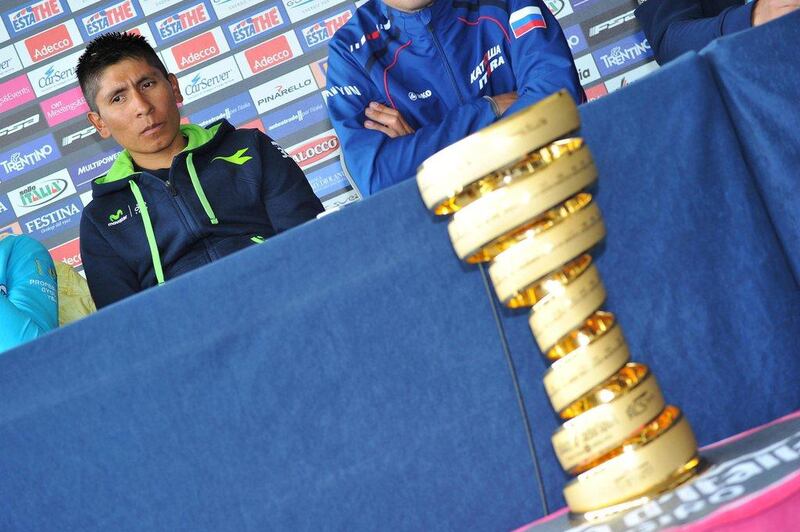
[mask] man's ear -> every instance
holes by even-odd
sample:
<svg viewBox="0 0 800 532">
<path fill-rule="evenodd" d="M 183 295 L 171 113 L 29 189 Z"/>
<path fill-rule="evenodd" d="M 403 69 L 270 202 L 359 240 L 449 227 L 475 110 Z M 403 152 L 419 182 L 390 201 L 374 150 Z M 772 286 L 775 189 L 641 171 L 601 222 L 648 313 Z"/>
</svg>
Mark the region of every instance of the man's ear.
<svg viewBox="0 0 800 532">
<path fill-rule="evenodd" d="M 173 94 L 177 103 L 183 103 L 183 97 L 179 87 L 177 78 L 174 74 L 170 73 L 167 77 L 172 89 Z"/>
<path fill-rule="evenodd" d="M 107 127 L 104 121 L 98 113 L 91 110 L 87 115 L 88 121 L 94 126 L 98 133 L 103 139 L 107 139 L 111 136 L 111 132 Z"/>
</svg>

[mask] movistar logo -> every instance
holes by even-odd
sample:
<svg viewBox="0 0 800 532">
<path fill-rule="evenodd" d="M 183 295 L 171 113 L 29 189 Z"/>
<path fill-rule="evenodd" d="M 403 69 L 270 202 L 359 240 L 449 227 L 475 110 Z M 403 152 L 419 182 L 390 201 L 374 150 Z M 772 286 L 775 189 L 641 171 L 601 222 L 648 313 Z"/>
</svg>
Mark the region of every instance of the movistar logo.
<svg viewBox="0 0 800 532">
<path fill-rule="evenodd" d="M 109 215 L 109 223 L 106 225 L 109 227 L 114 226 L 123 222 L 128 219 L 128 215 L 126 215 L 122 209 L 118 209 L 116 212 Z"/>
<path fill-rule="evenodd" d="M 249 148 L 242 148 L 232 155 L 228 156 L 221 156 L 215 157 L 212 161 L 219 159 L 226 161 L 230 163 L 238 165 L 242 165 L 253 158 L 245 155 Z"/>
</svg>

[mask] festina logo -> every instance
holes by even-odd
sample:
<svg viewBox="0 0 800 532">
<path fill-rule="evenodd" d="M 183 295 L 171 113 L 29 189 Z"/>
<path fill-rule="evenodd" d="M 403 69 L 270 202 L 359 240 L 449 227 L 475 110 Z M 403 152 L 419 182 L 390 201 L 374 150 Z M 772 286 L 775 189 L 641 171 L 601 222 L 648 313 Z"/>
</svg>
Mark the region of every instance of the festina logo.
<svg viewBox="0 0 800 532">
<path fill-rule="evenodd" d="M 69 204 L 45 215 L 35 218 L 25 224 L 28 232 L 31 233 L 35 230 L 41 230 L 52 225 L 55 225 L 75 215 L 80 213 L 80 209 L 73 203 L 69 203 Z"/>
<path fill-rule="evenodd" d="M 172 15 L 158 22 L 156 26 L 159 36 L 163 39 L 167 39 L 177 35 L 193 27 L 209 21 L 210 19 L 205 9 L 205 4 L 202 3 Z"/>
<path fill-rule="evenodd" d="M 18 172 L 24 170 L 26 166 L 31 166 L 47 158 L 53 151 L 53 147 L 47 144 L 40 148 L 36 149 L 29 153 L 23 155 L 21 152 L 14 152 L 8 160 L 0 161 L 0 163 L 7 174 L 13 172 Z"/>
<path fill-rule="evenodd" d="M 496 45 L 485 52 L 481 61 L 473 70 L 470 75 L 470 83 L 472 84 L 479 80 L 479 89 L 482 89 L 488 81 L 488 79 L 496 69 L 505 64 L 505 62 L 500 45 Z"/>
<path fill-rule="evenodd" d="M 132 19 L 136 16 L 131 0 L 127 0 L 106 8 L 82 19 L 88 35 L 93 36 L 112 27 Z"/>
<path fill-rule="evenodd" d="M 5 127 L 0 128 L 0 137 L 8 135 L 16 132 L 21 130 L 25 128 L 36 124 L 40 122 L 40 117 L 39 112 L 33 115 L 20 121 Z"/>
<path fill-rule="evenodd" d="M 252 15 L 230 27 L 231 35 L 236 45 L 253 37 L 283 24 L 283 20 L 277 7 L 273 6 L 265 11 Z"/>
<path fill-rule="evenodd" d="M 68 185 L 67 181 L 63 179 L 53 179 L 39 185 L 30 185 L 19 192 L 20 205 L 23 207 L 33 207 L 47 203 L 53 200 L 63 193 L 66 189 Z"/>
<path fill-rule="evenodd" d="M 57 16 L 64 12 L 59 0 L 46 0 L 25 7 L 10 15 L 13 31 L 18 32 L 34 26 L 42 22 Z"/>
</svg>

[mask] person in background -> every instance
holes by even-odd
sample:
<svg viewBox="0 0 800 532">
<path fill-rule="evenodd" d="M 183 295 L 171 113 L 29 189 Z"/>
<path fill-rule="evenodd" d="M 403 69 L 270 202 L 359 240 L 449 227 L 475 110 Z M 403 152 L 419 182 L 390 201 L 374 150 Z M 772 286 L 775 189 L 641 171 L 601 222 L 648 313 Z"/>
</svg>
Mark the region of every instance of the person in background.
<svg viewBox="0 0 800 532">
<path fill-rule="evenodd" d="M 718 37 L 763 24 L 799 8 L 800 0 L 757 0 L 753 3 L 742 0 L 648 0 L 636 9 L 635 14 L 653 50 L 657 62 L 662 65 L 689 51 L 698 51 Z"/>
<path fill-rule="evenodd" d="M 26 236 L 0 234 L 0 353 L 26 342 L 35 339 L 58 326 L 58 303 L 56 274 L 53 261 L 45 248 L 38 241 Z"/>
<path fill-rule="evenodd" d="M 300 168 L 278 145 L 258 130 L 237 130 L 224 119 L 205 127 L 190 124 L 181 126 L 178 105 L 183 99 L 176 77 L 168 73 L 158 56 L 142 36 L 111 31 L 91 41 L 77 63 L 77 77 L 91 111 L 86 116 L 102 138 L 112 137 L 124 148 L 107 174 L 92 181 L 92 199 L 81 215 L 80 242 L 84 268 L 94 302 L 100 308 L 272 236 L 313 218 L 323 209 Z"/>
<path fill-rule="evenodd" d="M 566 89 L 578 103 L 585 99 L 568 45 L 556 20 L 540 0 L 485 1 L 481 0 L 368 0 L 348 23 L 335 33 L 329 45 L 329 59 L 325 95 L 331 120 L 341 141 L 345 163 L 363 195 L 369 195 L 413 176 L 417 168 L 427 157 L 502 117 L 520 110 L 561 89 Z"/>
</svg>

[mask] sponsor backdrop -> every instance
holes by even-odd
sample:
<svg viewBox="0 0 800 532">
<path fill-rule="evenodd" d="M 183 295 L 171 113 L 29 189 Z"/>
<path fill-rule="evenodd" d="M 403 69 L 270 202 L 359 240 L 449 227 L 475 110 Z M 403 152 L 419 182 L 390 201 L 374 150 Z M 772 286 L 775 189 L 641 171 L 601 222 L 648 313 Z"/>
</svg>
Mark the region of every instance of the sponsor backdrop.
<svg viewBox="0 0 800 532">
<path fill-rule="evenodd" d="M 323 92 L 327 67 L 327 41 L 352 15 L 361 1 L 323 0 L 40 0 L 31 3 L 1 0 L 0 11 L 0 232 L 27 234 L 45 243 L 54 258 L 82 270 L 78 230 L 81 211 L 91 200 L 90 182 L 111 167 L 118 149 L 111 139 L 103 142 L 84 118 L 88 108 L 75 78 L 76 62 L 88 40 L 108 31 L 129 31 L 144 35 L 161 56 L 168 69 L 177 75 L 185 100 L 182 110 L 183 121 L 205 125 L 222 117 L 239 127 L 261 129 L 283 146 L 298 163 L 327 209 L 360 199 L 340 161 L 340 143 L 329 122 Z M 611 92 L 655 69 L 652 53 L 633 16 L 635 0 L 545 0 L 564 29 L 583 84 L 590 100 Z"/>
</svg>

